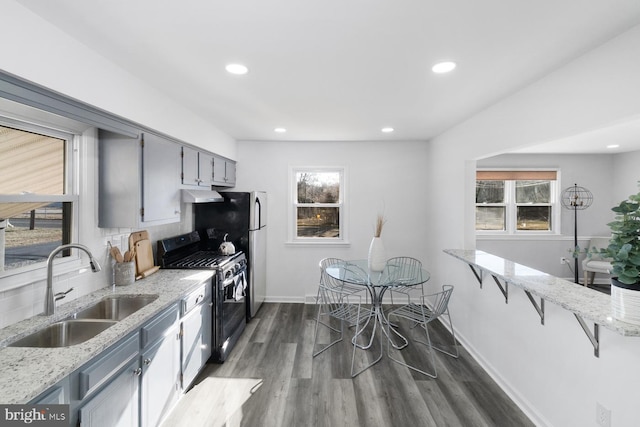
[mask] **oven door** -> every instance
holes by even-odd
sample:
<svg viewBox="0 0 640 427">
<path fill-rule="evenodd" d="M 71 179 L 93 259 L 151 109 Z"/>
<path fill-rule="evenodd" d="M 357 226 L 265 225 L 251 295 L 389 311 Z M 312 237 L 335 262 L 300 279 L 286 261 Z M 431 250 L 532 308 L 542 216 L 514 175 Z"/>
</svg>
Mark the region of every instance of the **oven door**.
<svg viewBox="0 0 640 427">
<path fill-rule="evenodd" d="M 246 293 L 247 289 L 246 272 L 246 268 L 236 271 L 231 270 L 218 274 L 218 283 L 216 287 L 216 297 L 214 319 L 214 327 L 215 333 L 214 342 L 214 357 L 217 361 L 223 362 L 237 341 L 246 326 Z"/>
</svg>

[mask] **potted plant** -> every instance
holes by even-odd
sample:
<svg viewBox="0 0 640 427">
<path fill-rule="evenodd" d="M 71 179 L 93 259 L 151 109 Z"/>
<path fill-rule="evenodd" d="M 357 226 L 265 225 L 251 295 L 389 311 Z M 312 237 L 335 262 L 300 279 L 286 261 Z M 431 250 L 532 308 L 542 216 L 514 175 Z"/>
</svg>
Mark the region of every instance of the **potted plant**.
<svg viewBox="0 0 640 427">
<path fill-rule="evenodd" d="M 603 251 L 612 259 L 611 300 L 613 317 L 626 322 L 640 325 L 640 192 L 631 196 L 611 209 L 616 215 L 614 220 L 608 224 L 612 233 L 608 248 Z"/>
</svg>

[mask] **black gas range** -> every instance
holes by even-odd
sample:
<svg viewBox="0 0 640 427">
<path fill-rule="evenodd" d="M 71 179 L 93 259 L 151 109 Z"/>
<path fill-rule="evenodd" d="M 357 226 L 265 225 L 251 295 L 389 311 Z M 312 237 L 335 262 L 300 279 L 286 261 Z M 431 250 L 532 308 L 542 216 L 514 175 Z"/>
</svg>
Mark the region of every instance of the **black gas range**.
<svg viewBox="0 0 640 427">
<path fill-rule="evenodd" d="M 230 255 L 223 255 L 216 251 L 210 250 L 206 237 L 203 240 L 197 231 L 157 241 L 157 253 L 160 266 L 165 269 L 187 269 L 214 270 L 213 284 L 212 347 L 212 360 L 218 362 L 224 361 L 246 327 L 247 280 L 246 275 L 247 264 L 245 254 L 240 251 Z"/>
</svg>

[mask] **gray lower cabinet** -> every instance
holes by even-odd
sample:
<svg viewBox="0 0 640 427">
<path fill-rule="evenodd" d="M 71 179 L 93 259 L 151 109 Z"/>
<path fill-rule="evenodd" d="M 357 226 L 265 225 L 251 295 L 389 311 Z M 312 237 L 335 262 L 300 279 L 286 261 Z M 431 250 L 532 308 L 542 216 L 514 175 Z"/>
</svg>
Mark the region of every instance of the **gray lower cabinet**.
<svg viewBox="0 0 640 427">
<path fill-rule="evenodd" d="M 123 371 L 111 380 L 109 384 L 79 409 L 79 426 L 84 427 L 130 427 L 138 425 L 139 413 L 139 395 L 140 391 L 139 372 L 139 362 L 137 359 L 127 365 Z"/>
<path fill-rule="evenodd" d="M 142 368 L 140 410 L 142 427 L 150 427 L 157 426 L 161 420 L 174 406 L 180 395 L 180 326 L 177 308 L 174 308 L 143 328 L 143 335 L 152 336 L 151 340 L 143 349 L 141 356 Z"/>
<path fill-rule="evenodd" d="M 74 406 L 78 407 L 77 412 L 78 424 L 83 427 L 92 426 L 133 426 L 137 425 L 139 414 L 139 377 L 141 372 L 138 357 L 140 345 L 140 339 L 138 334 L 133 334 L 82 367 L 70 377 L 71 386 L 77 392 L 77 396 L 72 396 L 71 415 L 71 421 L 74 421 Z"/>
<path fill-rule="evenodd" d="M 38 404 L 70 404 L 70 393 L 69 378 L 65 378 L 57 384 L 42 394 L 35 400 L 31 403 Z"/>
</svg>

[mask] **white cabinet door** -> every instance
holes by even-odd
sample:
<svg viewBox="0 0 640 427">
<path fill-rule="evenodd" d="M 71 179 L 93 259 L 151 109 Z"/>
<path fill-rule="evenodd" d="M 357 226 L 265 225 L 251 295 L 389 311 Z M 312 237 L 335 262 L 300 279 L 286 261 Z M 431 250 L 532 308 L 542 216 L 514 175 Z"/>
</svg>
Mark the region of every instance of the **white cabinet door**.
<svg viewBox="0 0 640 427">
<path fill-rule="evenodd" d="M 198 160 L 199 155 L 198 151 L 186 146 L 182 148 L 182 184 L 190 186 L 199 186 L 199 175 L 198 168 L 199 158 Z"/>
<path fill-rule="evenodd" d="M 189 387 L 211 355 L 212 347 L 212 303 L 210 298 L 202 304 L 196 307 L 182 319 L 182 338 L 181 342 L 182 348 L 182 388 L 185 390 Z"/>
<path fill-rule="evenodd" d="M 213 156 L 213 185 L 217 186 L 221 186 L 232 187 L 235 185 L 236 175 L 236 162 L 219 156 Z"/>
<path fill-rule="evenodd" d="M 179 324 L 177 320 L 173 326 L 166 331 L 163 338 L 151 346 L 142 354 L 141 417 L 141 426 L 146 427 L 157 426 L 162 418 L 173 407 L 179 396 L 180 390 L 180 355 Z"/>
<path fill-rule="evenodd" d="M 139 398 L 139 362 L 137 359 L 130 364 L 103 389 L 85 404 L 79 411 L 79 419 L 81 427 L 131 427 L 138 426 L 139 414 L 138 406 Z"/>
<path fill-rule="evenodd" d="M 167 223 L 180 220 L 180 195 L 177 177 L 180 173 L 180 146 L 172 142 L 151 134 L 144 134 L 143 164 L 143 205 L 144 211 L 143 224 L 148 225 Z"/>
<path fill-rule="evenodd" d="M 199 163 L 198 161 L 199 169 L 199 174 L 200 186 L 210 188 L 213 182 L 213 156 L 209 154 L 203 152 L 199 152 Z"/>
<path fill-rule="evenodd" d="M 132 138 L 101 130 L 99 136 L 99 228 L 136 228 L 180 222 L 180 185 L 179 178 L 181 171 L 180 145 L 151 133 L 145 134 L 140 138 Z"/>
</svg>

